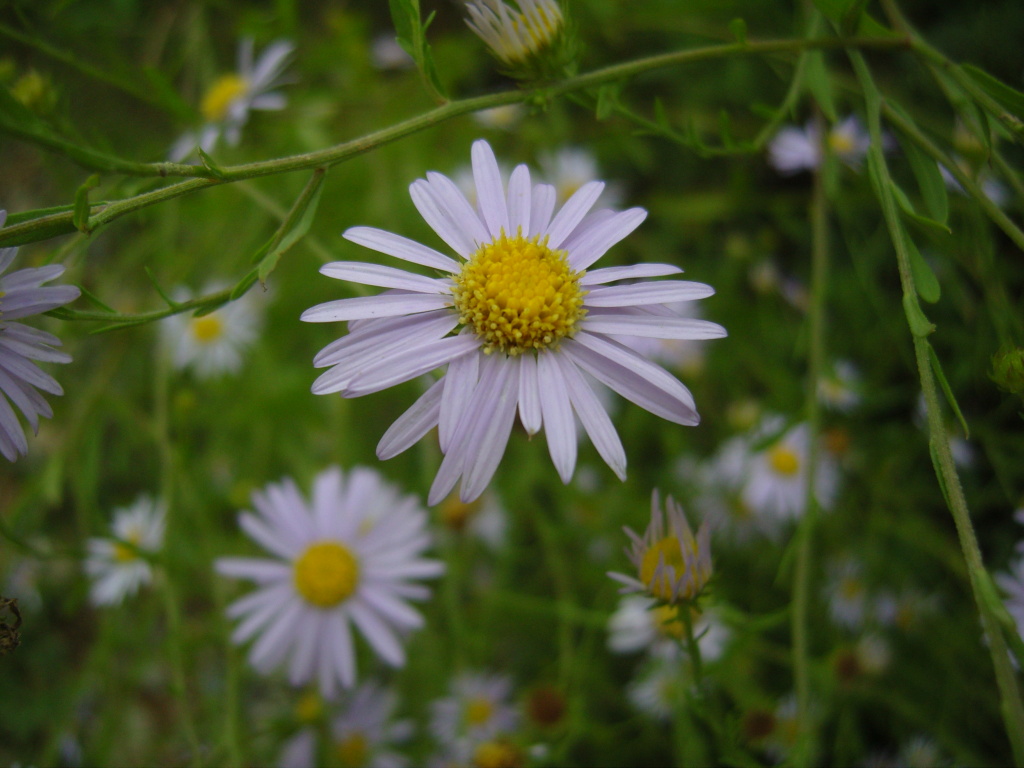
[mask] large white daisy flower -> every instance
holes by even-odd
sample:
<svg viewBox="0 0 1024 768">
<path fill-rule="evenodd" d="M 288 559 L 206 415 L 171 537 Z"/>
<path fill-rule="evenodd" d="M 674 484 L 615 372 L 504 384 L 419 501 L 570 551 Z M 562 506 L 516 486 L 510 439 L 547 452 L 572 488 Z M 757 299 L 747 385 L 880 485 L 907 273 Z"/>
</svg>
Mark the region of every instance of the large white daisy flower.
<svg viewBox="0 0 1024 768">
<path fill-rule="evenodd" d="M 585 183 L 556 214 L 554 188 L 546 184 L 532 185 L 526 165 L 515 167 L 506 187 L 489 144 L 479 139 L 471 150 L 478 202 L 475 210 L 447 176 L 432 172 L 409 187 L 413 202 L 426 221 L 460 257 L 461 262 L 402 236 L 370 227 L 354 227 L 343 234 L 350 241 L 443 273 L 443 277 L 431 278 L 390 267 L 358 262 L 334 262 L 320 270 L 331 277 L 392 289 L 380 295 L 325 302 L 302 313 L 308 322 L 354 321 L 348 335 L 322 349 L 313 365 L 331 368 L 314 382 L 312 392 L 356 397 L 375 392 L 447 365 L 447 372 L 387 431 L 376 450 L 382 460 L 404 451 L 437 425 L 444 459 L 429 494 L 429 504 L 438 503 L 462 477 L 460 497 L 468 502 L 482 494 L 503 455 L 517 412 L 528 435 L 545 428 L 549 451 L 563 483 L 571 480 L 577 452 L 574 411 L 602 457 L 620 478 L 625 478 L 626 458 L 620 439 L 583 372 L 655 414 L 678 424 L 695 425 L 700 421 L 690 391 L 671 375 L 611 337 L 617 334 L 692 339 L 720 338 L 726 331 L 715 323 L 676 316 L 664 305 L 707 297 L 714 292 L 708 285 L 678 280 L 607 285 L 621 280 L 677 274 L 681 269 L 664 263 L 586 270 L 647 217 L 643 209 L 589 211 L 605 186 L 600 182 Z"/>
<path fill-rule="evenodd" d="M 163 503 L 143 495 L 131 506 L 115 510 L 112 526 L 113 538 L 90 538 L 87 543 L 89 553 L 85 563 L 86 573 L 91 577 L 90 600 L 96 606 L 116 605 L 137 592 L 140 586 L 150 583 L 153 569 L 141 553 L 155 553 L 161 548 L 164 536 L 166 508 Z"/>
<path fill-rule="evenodd" d="M 43 286 L 64 273 L 64 266 L 54 265 L 23 269 L 2 277 L 17 253 L 18 248 L 0 248 L 0 394 L 0 453 L 11 462 L 28 451 L 25 433 L 11 404 L 17 407 L 29 423 L 34 433 L 38 433 L 39 417 L 51 418 L 54 412 L 37 390 L 60 396 L 64 391 L 55 379 L 38 368 L 33 361 L 68 363 L 72 357 L 53 348 L 61 345 L 61 341 L 55 336 L 15 321 L 60 307 L 78 298 L 81 290 L 74 286 Z M 6 223 L 7 212 L 0 209 L 0 228 Z"/>
<path fill-rule="evenodd" d="M 242 529 L 276 558 L 220 558 L 215 565 L 220 574 L 256 581 L 260 588 L 229 606 L 228 617 L 241 620 L 231 638 L 239 644 L 259 635 L 248 655 L 253 667 L 265 674 L 287 662 L 289 681 L 296 686 L 316 679 L 324 698 L 333 698 L 339 684 L 350 688 L 356 679 L 355 656 L 350 624 L 354 624 L 382 660 L 398 668 L 406 661 L 400 636 L 423 625 L 422 617 L 405 600 L 425 600 L 430 591 L 411 580 L 436 577 L 443 572 L 443 563 L 420 556 L 430 543 L 426 514 L 413 496 L 403 496 L 372 470 L 356 467 L 346 478 L 338 468 L 330 468 L 317 476 L 309 503 L 290 478 L 252 494 L 255 513 L 245 512 L 238 518 Z"/>
<path fill-rule="evenodd" d="M 194 153 L 198 147 L 209 154 L 222 136 L 230 146 L 238 145 L 241 130 L 247 121 L 251 110 L 283 110 L 287 102 L 286 97 L 275 89 L 288 82 L 283 76 L 288 58 L 294 49 L 293 43 L 283 40 L 273 42 L 254 61 L 254 44 L 252 38 L 244 38 L 239 42 L 237 58 L 237 71 L 225 74 L 215 80 L 203 96 L 200 107 L 205 123 L 197 130 L 185 132 L 170 149 L 169 159 L 176 162 L 184 160 Z"/>
</svg>

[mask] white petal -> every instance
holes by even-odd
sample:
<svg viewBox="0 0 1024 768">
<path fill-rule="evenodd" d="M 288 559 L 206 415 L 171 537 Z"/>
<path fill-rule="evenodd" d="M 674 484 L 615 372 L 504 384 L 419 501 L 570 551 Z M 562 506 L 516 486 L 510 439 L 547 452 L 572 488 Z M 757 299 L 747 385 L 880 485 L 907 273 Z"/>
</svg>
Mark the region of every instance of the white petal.
<svg viewBox="0 0 1024 768">
<path fill-rule="evenodd" d="M 300 319 L 306 322 L 333 322 L 369 318 L 390 317 L 431 311 L 451 305 L 452 297 L 446 294 L 384 294 L 377 296 L 337 300 L 317 305 L 303 312 Z"/>
<path fill-rule="evenodd" d="M 602 316 L 595 313 L 590 313 L 583 319 L 582 328 L 592 333 L 616 334 L 669 339 L 694 340 L 723 338 L 728 334 L 721 325 L 705 320 L 685 318 L 673 318 L 653 316 L 648 317 L 621 315 Z"/>
<path fill-rule="evenodd" d="M 436 194 L 427 181 L 423 180 L 416 180 L 410 186 L 409 191 L 414 204 L 424 219 L 438 235 L 445 242 L 457 253 L 466 259 L 477 249 L 474 240 L 466 230 L 465 223 L 452 221 L 436 198 Z M 457 268 L 450 271 L 456 272 Z"/>
<path fill-rule="evenodd" d="M 564 484 L 571 480 L 576 461 L 577 451 L 575 424 L 565 382 L 560 368 L 554 358 L 557 353 L 546 351 L 538 354 L 538 386 L 545 433 L 551 458 Z"/>
<path fill-rule="evenodd" d="M 676 266 L 667 264 L 645 264 L 616 267 L 609 267 L 586 272 L 580 279 L 579 284 L 584 285 L 597 285 L 624 279 L 628 279 L 665 276 L 673 274 L 683 273 L 682 269 Z"/>
<path fill-rule="evenodd" d="M 518 399 L 520 420 L 527 433 L 531 436 L 539 432 L 543 423 L 538 384 L 537 365 L 537 357 L 532 353 L 527 353 L 522 356 L 520 367 L 520 375 Z"/>
<path fill-rule="evenodd" d="M 407 357 L 398 359 L 390 358 L 380 365 L 364 368 L 352 381 L 344 393 L 344 397 L 358 397 L 385 389 L 433 370 L 465 354 L 475 352 L 479 347 L 479 341 L 471 335 L 444 338 L 411 351 Z"/>
<path fill-rule="evenodd" d="M 471 502 L 482 494 L 493 475 L 504 453 L 515 418 L 519 375 L 517 357 L 498 361 L 493 397 L 489 397 L 490 411 L 485 417 L 477 420 L 467 442 L 471 452 L 467 458 L 466 467 L 460 492 L 462 502 Z"/>
<path fill-rule="evenodd" d="M 367 285 L 425 293 L 441 293 L 450 291 L 450 285 L 448 281 L 429 278 L 402 270 L 384 266 L 360 262 L 332 262 L 321 267 L 320 272 L 326 276 Z"/>
<path fill-rule="evenodd" d="M 314 367 L 320 368 L 350 361 L 355 356 L 363 355 L 369 351 L 378 350 L 404 341 L 411 346 L 444 337 L 458 325 L 458 316 L 453 312 L 444 309 L 436 311 L 370 321 L 328 345 L 315 356 L 313 361 Z"/>
<path fill-rule="evenodd" d="M 338 674 L 343 686 L 350 687 L 355 683 L 356 672 L 355 667 L 355 658 L 351 633 L 346 617 L 341 611 L 334 611 L 328 619 L 328 641 L 321 660 L 322 667 L 333 668 Z M 322 688 L 324 676 L 322 671 L 321 677 Z"/>
<path fill-rule="evenodd" d="M 405 654 L 393 631 L 378 615 L 375 611 L 356 599 L 349 607 L 349 613 L 352 619 L 369 643 L 381 658 L 394 667 L 401 667 L 405 661 Z"/>
<path fill-rule="evenodd" d="M 502 233 L 511 234 L 509 226 L 508 208 L 498 163 L 488 143 L 484 140 L 478 140 L 473 143 L 471 152 L 473 173 L 480 210 L 492 239 L 497 239 Z"/>
<path fill-rule="evenodd" d="M 407 629 L 413 629 L 422 627 L 424 623 L 423 617 L 415 610 L 397 598 L 385 589 L 368 586 L 363 590 L 361 596 L 376 612 L 395 625 Z"/>
<path fill-rule="evenodd" d="M 595 222 L 588 226 L 586 222 L 577 231 L 564 246 L 569 252 L 569 264 L 576 271 L 585 270 L 603 256 L 609 249 L 631 233 L 643 222 L 647 215 L 646 210 L 639 208 L 632 208 Z"/>
<path fill-rule="evenodd" d="M 440 414 L 438 422 L 438 431 L 439 443 L 442 453 L 446 453 L 452 436 L 475 388 L 479 377 L 479 354 L 469 354 L 452 361 L 445 375 L 446 384 L 444 394 L 441 400 Z"/>
<path fill-rule="evenodd" d="M 487 230 L 476 211 L 469 203 L 458 186 L 445 175 L 434 172 L 427 172 L 427 179 L 436 201 L 449 220 L 459 225 L 466 233 L 472 242 L 477 246 L 490 240 Z"/>
<path fill-rule="evenodd" d="M 668 280 L 653 282 L 643 282 L 629 285 L 598 287 L 591 290 L 585 298 L 583 305 L 597 307 L 617 307 L 696 300 L 713 295 L 715 291 L 709 286 L 698 282 Z"/>
<path fill-rule="evenodd" d="M 393 233 L 370 227 L 354 227 L 347 230 L 342 236 L 350 241 L 388 255 L 413 263 L 450 273 L 457 273 L 460 269 L 458 262 L 443 254 L 417 242 Z"/>
<path fill-rule="evenodd" d="M 513 171 L 509 180 L 508 197 L 509 222 L 510 228 L 508 234 L 514 236 L 520 234 L 524 237 L 528 237 L 530 232 L 531 194 L 530 174 L 526 165 L 519 165 Z"/>
<path fill-rule="evenodd" d="M 625 482 L 626 455 L 620 439 L 605 409 L 583 377 L 570 360 L 556 355 L 552 355 L 558 363 L 567 386 L 569 398 L 574 409 L 596 449 L 604 460 L 621 480 Z"/>
<path fill-rule="evenodd" d="M 549 184 L 538 184 L 534 186 L 531 204 L 530 222 L 531 226 L 530 236 L 541 236 L 547 231 L 555 205 L 557 195 L 555 187 Z"/>
<path fill-rule="evenodd" d="M 379 459 L 386 460 L 406 450 L 427 434 L 432 427 L 438 423 L 441 398 L 446 380 L 442 378 L 436 382 L 404 413 L 397 419 L 385 433 L 375 449 Z"/>
<path fill-rule="evenodd" d="M 592 181 L 581 186 L 563 206 L 547 228 L 547 232 L 549 236 L 548 246 L 553 249 L 557 249 L 573 232 L 577 226 L 599 197 L 605 186 L 603 182 L 597 181 Z"/>
</svg>

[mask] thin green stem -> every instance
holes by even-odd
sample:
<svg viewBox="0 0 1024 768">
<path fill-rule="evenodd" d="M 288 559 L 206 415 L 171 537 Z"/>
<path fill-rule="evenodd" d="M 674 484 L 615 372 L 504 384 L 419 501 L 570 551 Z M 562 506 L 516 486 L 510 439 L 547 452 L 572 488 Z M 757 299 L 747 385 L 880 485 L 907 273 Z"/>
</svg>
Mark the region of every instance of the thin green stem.
<svg viewBox="0 0 1024 768">
<path fill-rule="evenodd" d="M 864 93 L 872 142 L 869 151 L 869 162 L 876 170 L 876 190 L 896 253 L 904 301 L 911 329 L 918 372 L 926 405 L 930 448 L 937 477 L 954 520 L 975 600 L 988 641 L 1002 704 L 1002 714 L 1016 764 L 1024 767 L 1024 708 L 998 618 L 985 599 L 983 582 L 988 578 L 950 448 L 931 360 L 931 347 L 919 322 L 911 318 L 912 307 L 918 306 L 908 250 L 882 148 L 881 115 L 881 96 L 860 51 L 850 50 L 848 54 Z"/>
<path fill-rule="evenodd" d="M 559 649 L 558 656 L 559 684 L 564 689 L 568 689 L 572 681 L 575 658 L 575 646 L 573 638 L 573 616 L 565 607 L 575 603 L 571 590 L 570 569 L 557 539 L 557 533 L 554 527 L 544 515 L 543 510 L 552 508 L 552 504 L 538 503 L 531 508 L 532 518 L 541 542 L 542 554 L 547 571 L 554 584 L 557 603 L 559 607 L 556 630 Z"/>
<path fill-rule="evenodd" d="M 379 147 L 460 116 L 499 106 L 527 102 L 543 104 L 555 97 L 625 79 L 658 69 L 729 57 L 792 53 L 813 49 L 828 49 L 844 47 L 890 49 L 907 48 L 908 40 L 897 37 L 836 37 L 805 40 L 775 40 L 717 45 L 662 54 L 603 68 L 558 82 L 527 90 L 513 90 L 455 101 L 371 134 L 321 150 L 272 160 L 213 168 L 190 166 L 180 174 L 198 177 L 122 200 L 96 206 L 86 225 L 86 231 L 94 231 L 120 217 L 151 205 L 224 183 L 263 176 L 336 165 Z M 27 242 L 73 231 L 73 212 L 67 211 L 35 218 L 0 230 L 0 247 Z M 145 175 L 164 177 L 172 174 L 168 163 L 147 164 Z"/>
</svg>

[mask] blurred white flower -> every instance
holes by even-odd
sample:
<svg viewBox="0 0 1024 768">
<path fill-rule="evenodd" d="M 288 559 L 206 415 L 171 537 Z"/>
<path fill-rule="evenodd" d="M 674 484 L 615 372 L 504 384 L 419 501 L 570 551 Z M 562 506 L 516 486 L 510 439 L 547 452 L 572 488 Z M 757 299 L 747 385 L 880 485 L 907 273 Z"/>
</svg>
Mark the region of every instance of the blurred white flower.
<svg viewBox="0 0 1024 768">
<path fill-rule="evenodd" d="M 682 695 L 683 682 L 679 662 L 653 655 L 641 669 L 637 676 L 627 687 L 627 697 L 631 704 L 640 712 L 658 720 L 669 721 L 673 718 L 679 696 Z"/>
<path fill-rule="evenodd" d="M 788 126 L 781 129 L 769 144 L 769 163 L 780 173 L 786 176 L 817 168 L 822 160 L 817 128 L 813 122 L 808 122 L 803 129 L 795 126 Z M 826 139 L 828 151 L 853 168 L 858 168 L 866 155 L 870 144 L 870 137 L 858 118 L 854 115 L 850 115 L 829 129 Z"/>
<path fill-rule="evenodd" d="M 198 130 L 185 132 L 175 143 L 169 153 L 169 161 L 180 162 L 186 160 L 200 148 L 211 153 L 222 136 L 231 147 L 238 144 L 242 127 L 247 121 L 251 110 L 282 110 L 286 105 L 286 97 L 274 89 L 288 82 L 283 76 L 287 61 L 295 46 L 290 42 L 283 40 L 272 42 L 254 62 L 254 44 L 252 38 L 242 38 L 239 43 L 237 59 L 237 71 L 223 75 L 213 82 L 202 98 L 200 109 L 205 122 Z"/>
<path fill-rule="evenodd" d="M 153 575 L 151 566 L 140 553 L 156 553 L 162 547 L 165 529 L 166 508 L 163 503 L 143 495 L 130 506 L 116 509 L 113 514 L 112 538 L 90 538 L 87 543 L 88 553 L 84 569 L 91 579 L 90 600 L 95 606 L 108 606 L 120 604 L 125 597 L 135 594 L 140 586 L 150 583 Z"/>
<path fill-rule="evenodd" d="M 380 70 L 386 71 L 407 69 L 415 66 L 415 61 L 399 44 L 393 33 L 384 33 L 375 37 L 371 45 L 371 61 L 374 67 Z"/>
<path fill-rule="evenodd" d="M 486 128 L 510 131 L 515 128 L 526 114 L 526 108 L 521 103 L 512 103 L 483 110 L 473 113 L 473 119 L 480 125 Z"/>
<path fill-rule="evenodd" d="M 679 610 L 689 610 L 685 607 L 660 605 L 653 599 L 642 596 L 631 595 L 622 597 L 616 610 L 608 621 L 608 646 L 611 651 L 622 654 L 646 651 L 654 656 L 675 658 L 685 650 L 685 628 L 679 616 Z M 698 613 L 692 613 L 693 629 L 702 660 L 708 663 L 717 660 L 722 654 L 730 633 L 712 609 L 706 609 Z"/>
<path fill-rule="evenodd" d="M 430 731 L 445 754 L 468 762 L 476 746 L 511 734 L 519 724 L 519 713 L 509 702 L 512 686 L 511 680 L 504 676 L 473 673 L 461 673 L 452 680 L 449 695 L 430 704 Z"/>
<path fill-rule="evenodd" d="M 229 606 L 228 617 L 241 620 L 231 638 L 238 644 L 258 636 L 249 653 L 250 663 L 264 675 L 287 663 L 289 681 L 295 686 L 317 679 L 323 697 L 332 699 L 339 685 L 352 688 L 357 674 L 351 623 L 362 633 L 378 656 L 395 668 L 405 665 L 402 635 L 423 625 L 422 617 L 405 602 L 425 599 L 430 592 L 414 580 L 437 577 L 445 570 L 442 563 L 421 557 L 430 543 L 426 514 L 415 497 L 403 495 L 374 472 L 362 471 L 359 482 L 347 481 L 339 468 L 329 468 L 316 477 L 309 503 L 290 478 L 252 494 L 256 514 L 245 512 L 238 519 L 243 530 L 276 558 L 219 558 L 215 568 L 223 575 L 256 581 L 259 589 Z"/>
<path fill-rule="evenodd" d="M 825 405 L 837 411 L 846 413 L 855 408 L 861 401 L 861 375 L 854 364 L 846 360 L 838 360 L 832 365 L 832 370 L 821 377 L 818 382 L 817 391 L 818 399 Z"/>
<path fill-rule="evenodd" d="M 466 533 L 481 541 L 492 550 L 500 550 L 505 544 L 508 526 L 508 517 L 496 494 L 490 491 L 486 491 L 479 499 L 469 503 L 461 501 L 456 493 L 452 493 L 438 506 L 438 519 L 443 526 L 457 533 Z"/>
<path fill-rule="evenodd" d="M 175 366 L 179 369 L 192 369 L 199 378 L 211 378 L 228 373 L 235 373 L 242 367 L 244 351 L 257 339 L 262 323 L 262 302 L 252 290 L 236 300 L 232 301 L 213 311 L 198 317 L 190 313 L 181 313 L 167 317 L 161 323 L 161 330 L 164 341 L 170 351 Z M 172 296 L 175 301 L 183 302 L 193 298 L 189 290 L 179 287 Z M 212 283 L 203 288 L 202 296 L 224 289 L 224 284 Z"/>
<path fill-rule="evenodd" d="M 488 45 L 495 56 L 506 65 L 513 66 L 523 63 L 551 45 L 561 32 L 564 24 L 564 18 L 557 0 L 515 0 L 511 5 L 501 0 L 471 0 L 465 4 L 468 14 L 467 24 Z"/>
<path fill-rule="evenodd" d="M 63 390 L 56 380 L 36 366 L 35 362 L 68 363 L 71 355 L 55 350 L 62 342 L 55 336 L 16 321 L 60 307 L 78 298 L 81 290 L 73 285 L 43 286 L 48 282 L 62 275 L 65 267 L 56 265 L 22 269 L 3 276 L 17 254 L 17 247 L 0 248 L 0 452 L 9 462 L 28 452 L 27 439 L 12 404 L 24 415 L 34 433 L 38 433 L 39 417 L 50 418 L 53 410 L 37 390 L 56 395 L 63 395 Z M 7 216 L 6 210 L 0 210 L 0 229 L 4 226 Z"/>
<path fill-rule="evenodd" d="M 565 202 L 580 188 L 590 182 L 600 180 L 602 176 L 595 157 L 588 150 L 578 147 L 564 147 L 553 153 L 540 157 L 540 165 L 546 182 L 554 186 L 558 202 Z M 622 200 L 622 191 L 619 185 L 612 183 L 607 183 L 599 199 L 600 204 L 611 206 L 621 205 Z"/>
<path fill-rule="evenodd" d="M 865 623 L 869 608 L 868 593 L 863 574 L 863 569 L 860 562 L 850 557 L 846 557 L 830 564 L 825 581 L 825 591 L 831 617 L 837 625 L 853 630 L 861 628 Z"/>
<path fill-rule="evenodd" d="M 984 195 L 993 203 L 1001 208 L 1006 206 L 1009 201 L 1010 194 L 1006 187 L 996 178 L 989 173 L 982 171 L 977 174 L 975 180 Z M 963 195 L 968 194 L 964 188 L 945 165 L 938 163 L 940 173 L 947 187 L 951 190 Z M 954 161 L 960 170 L 964 171 L 968 176 L 973 176 L 974 172 L 963 158 L 952 156 Z"/>
</svg>

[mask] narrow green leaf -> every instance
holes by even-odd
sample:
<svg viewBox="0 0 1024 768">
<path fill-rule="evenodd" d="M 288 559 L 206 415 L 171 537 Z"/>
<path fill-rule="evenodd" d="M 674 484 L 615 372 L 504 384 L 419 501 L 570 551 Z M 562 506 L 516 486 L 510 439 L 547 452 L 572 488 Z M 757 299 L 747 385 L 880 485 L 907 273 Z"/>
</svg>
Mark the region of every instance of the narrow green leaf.
<svg viewBox="0 0 1024 768">
<path fill-rule="evenodd" d="M 935 331 L 935 326 L 930 322 L 918 303 L 916 296 L 910 293 L 905 293 L 902 300 L 904 309 L 912 334 L 923 339 Z"/>
<path fill-rule="evenodd" d="M 251 286 L 255 283 L 258 278 L 258 269 L 253 269 L 244 276 L 235 286 L 232 290 L 230 296 L 230 301 L 235 301 L 247 292 Z"/>
<path fill-rule="evenodd" d="M 745 20 L 741 18 L 735 18 L 729 22 L 728 28 L 733 35 L 737 43 L 745 46 L 747 42 L 747 26 Z"/>
<path fill-rule="evenodd" d="M 88 300 L 102 309 L 115 314 L 117 311 L 108 305 L 87 289 L 85 287 L 79 286 L 82 295 Z"/>
<path fill-rule="evenodd" d="M 154 288 L 166 304 L 171 308 L 176 308 L 180 305 L 170 297 L 159 284 L 149 267 L 145 267 L 144 271 Z"/>
<path fill-rule="evenodd" d="M 926 209 L 931 219 L 945 225 L 948 219 L 948 191 L 936 161 L 929 156 L 908 137 L 899 143 L 915 176 Z"/>
<path fill-rule="evenodd" d="M 902 237 L 908 254 L 911 271 L 918 295 L 924 300 L 930 303 L 936 303 L 941 295 L 940 285 L 934 272 L 920 253 L 913 240 L 907 232 L 901 228 Z"/>
<path fill-rule="evenodd" d="M 208 169 L 215 178 L 224 180 L 226 177 L 219 165 L 215 162 L 211 156 L 200 147 L 197 147 L 197 150 L 204 167 Z"/>
<path fill-rule="evenodd" d="M 991 614 L 995 617 L 1001 628 L 1004 636 L 1019 665 L 1024 665 L 1024 642 L 1018 630 L 1016 623 L 1008 611 L 991 576 L 986 569 L 977 573 L 978 591 L 981 599 L 987 606 Z"/>
<path fill-rule="evenodd" d="M 891 188 L 900 208 L 907 218 L 928 229 L 936 230 L 945 234 L 951 234 L 949 227 L 945 224 L 917 213 L 905 192 L 895 182 L 890 181 Z"/>
<path fill-rule="evenodd" d="M 257 275 L 261 283 L 265 283 L 266 279 L 276 267 L 280 257 L 292 247 L 310 229 L 319 201 L 326 169 L 317 168 L 279 228 L 269 242 L 266 254 L 259 263 Z"/>
<path fill-rule="evenodd" d="M 85 234 L 89 234 L 90 230 L 88 224 L 91 208 L 89 201 L 89 192 L 99 184 L 99 174 L 93 174 L 76 190 L 75 197 L 74 208 L 72 218 L 74 225 L 79 231 Z"/>
<path fill-rule="evenodd" d="M 969 428 L 961 410 L 949 384 L 937 355 L 931 344 L 928 344 L 929 355 L 933 371 L 950 406 L 957 418 L 963 430 L 965 438 L 969 438 Z"/>
<path fill-rule="evenodd" d="M 389 7 L 392 19 L 398 38 L 411 42 L 414 37 L 414 27 L 419 25 L 419 5 L 412 0 L 389 0 Z"/>
<path fill-rule="evenodd" d="M 969 64 L 965 64 L 960 67 L 968 75 L 990 96 L 1020 121 L 1024 121 L 1024 94 L 1001 81 L 978 67 Z"/>
<path fill-rule="evenodd" d="M 807 51 L 805 60 L 804 77 L 808 88 L 820 106 L 823 112 L 830 122 L 837 122 L 837 115 L 832 94 L 831 79 L 825 64 L 824 56 L 821 51 Z"/>
<path fill-rule="evenodd" d="M 857 34 L 866 37 L 886 37 L 891 38 L 900 36 L 898 33 L 880 23 L 868 13 L 862 12 L 858 20 L 857 30 Z"/>
<path fill-rule="evenodd" d="M 600 121 L 606 120 L 615 110 L 618 99 L 618 86 L 615 84 L 604 84 L 598 90 L 595 112 L 596 119 Z"/>
</svg>

